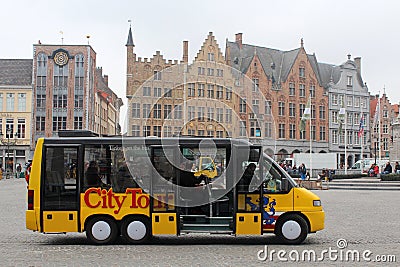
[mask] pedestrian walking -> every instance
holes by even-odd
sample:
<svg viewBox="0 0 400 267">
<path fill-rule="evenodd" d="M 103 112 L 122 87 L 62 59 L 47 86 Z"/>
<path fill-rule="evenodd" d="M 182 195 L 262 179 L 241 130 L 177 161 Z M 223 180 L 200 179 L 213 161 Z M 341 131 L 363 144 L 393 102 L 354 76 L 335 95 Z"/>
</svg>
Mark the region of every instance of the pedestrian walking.
<svg viewBox="0 0 400 267">
<path fill-rule="evenodd" d="M 303 181 L 306 179 L 307 175 L 307 170 L 304 163 L 303 163 L 299 166 L 298 170 L 300 174 L 301 182 L 300 180 L 300 185 L 302 184 L 302 180 Z"/>
</svg>

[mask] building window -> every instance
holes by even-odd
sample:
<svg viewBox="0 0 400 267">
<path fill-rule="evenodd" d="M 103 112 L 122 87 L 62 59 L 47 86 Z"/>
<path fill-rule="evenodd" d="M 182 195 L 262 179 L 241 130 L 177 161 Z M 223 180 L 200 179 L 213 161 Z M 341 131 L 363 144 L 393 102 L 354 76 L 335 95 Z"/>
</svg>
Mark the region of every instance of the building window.
<svg viewBox="0 0 400 267">
<path fill-rule="evenodd" d="M 272 136 L 272 123 L 270 122 L 266 122 L 265 125 L 265 137 L 267 138 L 271 138 Z"/>
<path fill-rule="evenodd" d="M 289 138 L 292 139 L 296 139 L 296 128 L 295 124 L 290 124 L 289 127 Z"/>
<path fill-rule="evenodd" d="M 311 98 L 315 98 L 315 85 L 311 85 L 310 88 L 310 96 Z"/>
<path fill-rule="evenodd" d="M 157 97 L 161 97 L 162 96 L 162 92 L 161 88 L 156 87 L 153 89 L 154 95 L 152 96 Z"/>
<path fill-rule="evenodd" d="M 214 69 L 212 68 L 207 68 L 207 75 L 210 76 L 214 76 Z"/>
<path fill-rule="evenodd" d="M 359 125 L 360 121 L 359 114 L 358 113 L 354 113 L 354 121 L 353 119 L 354 125 Z"/>
<path fill-rule="evenodd" d="M 59 88 L 67 88 L 68 86 L 68 62 L 66 65 L 62 66 L 55 66 L 54 69 L 54 77 L 53 75 L 54 81 L 54 87 Z"/>
<path fill-rule="evenodd" d="M 215 61 L 215 58 L 214 53 L 208 53 L 208 61 Z"/>
<path fill-rule="evenodd" d="M 205 73 L 205 68 L 203 67 L 198 67 L 198 75 L 204 75 Z"/>
<path fill-rule="evenodd" d="M 333 123 L 337 124 L 338 122 L 338 111 L 332 111 L 332 123 Z"/>
<path fill-rule="evenodd" d="M 339 144 L 344 144 L 345 142 L 344 136 L 345 137 L 344 131 L 343 131 L 338 134 L 339 138 Z"/>
<path fill-rule="evenodd" d="M 161 80 L 162 79 L 162 75 L 160 74 L 163 74 L 159 71 L 154 71 L 154 80 Z"/>
<path fill-rule="evenodd" d="M 290 84 L 289 82 L 289 95 L 291 96 L 295 96 L 295 84 L 291 82 Z"/>
<path fill-rule="evenodd" d="M 349 125 L 353 125 L 353 114 L 349 112 L 348 114 L 347 112 L 347 124 Z"/>
<path fill-rule="evenodd" d="M 207 130 L 207 137 L 214 137 L 214 131 L 212 130 Z"/>
<path fill-rule="evenodd" d="M 207 120 L 208 121 L 213 121 L 214 119 L 214 108 L 210 107 L 208 107 Z"/>
<path fill-rule="evenodd" d="M 142 113 L 143 118 L 148 119 L 146 118 L 150 118 L 151 106 L 151 104 L 144 104 L 142 105 L 143 111 L 143 115 Z"/>
<path fill-rule="evenodd" d="M 352 87 L 353 85 L 353 77 L 351 76 L 347 76 L 347 85 L 348 87 Z"/>
<path fill-rule="evenodd" d="M 338 96 L 336 94 L 332 94 L 332 99 L 331 97 L 332 101 L 332 105 L 337 105 L 338 103 Z"/>
<path fill-rule="evenodd" d="M 222 77 L 223 77 L 223 69 L 217 69 L 217 76 Z"/>
<path fill-rule="evenodd" d="M 74 108 L 81 109 L 83 109 L 83 95 L 75 95 L 74 98 Z"/>
<path fill-rule="evenodd" d="M 143 135 L 144 137 L 151 136 L 151 126 L 143 126 Z"/>
<path fill-rule="evenodd" d="M 316 127 L 317 126 L 313 125 L 311 127 L 311 136 L 312 140 L 316 140 Z"/>
<path fill-rule="evenodd" d="M 172 105 L 166 104 L 168 105 L 164 105 L 164 119 L 171 119 L 171 114 L 170 116 L 172 109 Z"/>
<path fill-rule="evenodd" d="M 241 113 L 246 113 L 246 99 L 244 98 L 240 98 L 239 111 Z"/>
<path fill-rule="evenodd" d="M 316 118 L 316 109 L 315 105 L 311 105 L 311 118 L 314 119 Z"/>
<path fill-rule="evenodd" d="M 305 68 L 304 67 L 300 67 L 299 70 L 299 77 L 301 78 L 305 78 Z"/>
<path fill-rule="evenodd" d="M 161 137 L 161 126 L 153 126 L 153 135 L 159 137 Z"/>
<path fill-rule="evenodd" d="M 67 117 L 63 116 L 55 116 L 57 117 L 53 117 L 53 131 L 64 130 L 66 129 Z"/>
<path fill-rule="evenodd" d="M 223 97 L 223 86 L 217 85 L 217 96 L 216 94 L 217 99 L 222 99 Z"/>
<path fill-rule="evenodd" d="M 344 106 L 344 95 L 339 95 L 338 98 L 338 103 L 340 106 Z"/>
<path fill-rule="evenodd" d="M 358 135 L 358 132 L 354 132 L 354 144 L 356 145 L 360 145 L 360 139 Z"/>
<path fill-rule="evenodd" d="M 300 133 L 300 140 L 305 140 L 306 138 L 306 132 L 304 129 L 303 131 L 299 131 Z"/>
<path fill-rule="evenodd" d="M 198 136 L 204 137 L 205 136 L 204 131 L 205 130 L 198 130 Z"/>
<path fill-rule="evenodd" d="M 172 96 L 172 92 L 171 88 L 164 88 L 164 97 L 166 97 L 171 98 Z"/>
<path fill-rule="evenodd" d="M 36 130 L 37 132 L 41 132 L 45 131 L 45 117 L 38 117 L 40 116 L 36 117 Z"/>
<path fill-rule="evenodd" d="M 163 133 L 164 137 L 171 137 L 172 135 L 172 127 L 170 126 L 164 126 L 163 129 Z"/>
<path fill-rule="evenodd" d="M 240 121 L 240 125 L 239 134 L 241 136 L 246 136 L 246 121 Z"/>
<path fill-rule="evenodd" d="M 325 120 L 325 106 L 321 105 L 320 107 L 319 105 L 319 119 L 321 120 Z"/>
<path fill-rule="evenodd" d="M 280 116 L 284 116 L 285 114 L 285 103 L 283 102 L 278 102 L 278 115 Z"/>
<path fill-rule="evenodd" d="M 360 97 L 355 97 L 354 100 L 354 107 L 360 107 Z"/>
<path fill-rule="evenodd" d="M 151 96 L 151 88 L 149 87 L 143 87 L 143 96 Z"/>
<path fill-rule="evenodd" d="M 289 103 L 289 117 L 295 117 L 296 115 L 296 104 L 294 103 Z"/>
<path fill-rule="evenodd" d="M 204 97 L 205 85 L 206 84 L 198 84 L 198 97 Z"/>
<path fill-rule="evenodd" d="M 18 96 L 18 111 L 22 112 L 26 111 L 26 94 L 24 93 L 19 93 Z"/>
<path fill-rule="evenodd" d="M 19 118 L 17 121 L 18 125 L 17 123 L 17 137 L 20 138 L 24 139 L 26 134 L 26 123 L 24 118 Z"/>
<path fill-rule="evenodd" d="M 253 99 L 252 102 L 252 110 L 253 108 L 252 112 L 255 114 L 259 114 L 259 99 Z"/>
<path fill-rule="evenodd" d="M 153 113 L 153 118 L 158 119 L 162 118 L 161 117 L 161 104 L 154 104 Z"/>
<path fill-rule="evenodd" d="M 36 104 L 37 108 L 45 108 L 46 106 L 46 95 L 44 94 L 39 94 L 37 95 Z"/>
<path fill-rule="evenodd" d="M 205 107 L 198 107 L 197 119 L 200 121 L 204 121 L 205 113 Z"/>
<path fill-rule="evenodd" d="M 226 100 L 231 100 L 232 98 L 232 88 L 228 87 L 226 89 Z"/>
<path fill-rule="evenodd" d="M 250 136 L 253 137 L 261 137 L 261 130 L 257 122 L 255 121 L 251 121 L 250 124 Z"/>
<path fill-rule="evenodd" d="M 217 122 L 219 123 L 223 123 L 223 108 L 217 108 Z"/>
<path fill-rule="evenodd" d="M 305 107 L 306 105 L 301 103 L 300 105 L 299 103 L 299 117 L 302 118 L 304 113 Z"/>
<path fill-rule="evenodd" d="M 259 84 L 259 80 L 258 78 L 254 78 L 252 79 L 253 83 L 252 90 L 253 92 L 257 92 L 258 90 Z"/>
<path fill-rule="evenodd" d="M 182 106 L 178 105 L 175 105 L 174 108 L 174 118 L 177 119 L 182 119 Z"/>
<path fill-rule="evenodd" d="M 218 130 L 216 132 L 216 137 L 219 138 L 223 138 L 223 132 L 224 131 Z"/>
<path fill-rule="evenodd" d="M 14 110 L 14 93 L 7 93 L 6 96 L 7 94 L 6 105 L 6 111 L 9 112 L 13 112 Z"/>
<path fill-rule="evenodd" d="M 347 101 L 347 106 L 349 107 L 353 106 L 353 96 L 348 96 L 346 97 Z"/>
<path fill-rule="evenodd" d="M 53 98 L 53 107 L 56 108 L 66 108 L 67 106 L 67 95 L 54 95 Z"/>
<path fill-rule="evenodd" d="M 353 145 L 353 132 L 351 131 L 347 131 L 347 144 L 351 145 L 352 143 Z"/>
<path fill-rule="evenodd" d="M 208 98 L 214 98 L 214 85 L 210 84 L 208 84 Z"/>
<path fill-rule="evenodd" d="M 383 118 L 388 118 L 388 110 L 383 110 Z"/>
<path fill-rule="evenodd" d="M 305 95 L 305 85 L 303 84 L 299 84 L 299 96 L 301 97 L 305 97 L 306 93 Z"/>
<path fill-rule="evenodd" d="M 383 150 L 386 151 L 387 151 L 389 146 L 388 145 L 388 138 L 383 138 Z"/>
<path fill-rule="evenodd" d="M 190 121 L 194 119 L 195 117 L 195 107 L 193 106 L 188 106 L 188 121 Z"/>
<path fill-rule="evenodd" d="M 7 118 L 6 121 L 6 131 L 5 138 L 13 138 L 14 134 L 14 119 L 12 118 Z"/>
<path fill-rule="evenodd" d="M 74 117 L 74 129 L 79 130 L 83 129 L 83 118 L 79 116 L 78 117 Z"/>
<path fill-rule="evenodd" d="M 320 141 L 325 141 L 326 139 L 326 133 L 325 126 L 320 126 L 320 131 L 319 129 L 320 137 Z"/>
<path fill-rule="evenodd" d="M 265 115 L 271 115 L 271 108 L 272 102 L 270 100 L 266 100 L 265 103 Z"/>
<path fill-rule="evenodd" d="M 190 97 L 194 97 L 195 95 L 195 84 L 193 83 L 189 83 L 188 86 L 188 96 Z"/>
<path fill-rule="evenodd" d="M 0 112 L 4 111 L 3 110 L 3 95 L 4 94 L 0 93 Z"/>
<path fill-rule="evenodd" d="M 383 134 L 387 134 L 388 132 L 388 125 L 387 124 L 383 124 Z"/>
<path fill-rule="evenodd" d="M 232 123 L 232 110 L 230 109 L 225 109 L 225 122 L 228 123 Z"/>
<path fill-rule="evenodd" d="M 333 130 L 332 133 L 332 143 L 334 144 L 338 144 L 338 132 L 337 130 Z"/>
<path fill-rule="evenodd" d="M 140 135 L 140 126 L 138 125 L 132 125 L 132 136 L 137 137 L 141 136 Z"/>
<path fill-rule="evenodd" d="M 279 134 L 278 133 L 278 138 L 285 138 L 285 124 L 279 124 L 278 128 L 278 132 Z"/>
</svg>

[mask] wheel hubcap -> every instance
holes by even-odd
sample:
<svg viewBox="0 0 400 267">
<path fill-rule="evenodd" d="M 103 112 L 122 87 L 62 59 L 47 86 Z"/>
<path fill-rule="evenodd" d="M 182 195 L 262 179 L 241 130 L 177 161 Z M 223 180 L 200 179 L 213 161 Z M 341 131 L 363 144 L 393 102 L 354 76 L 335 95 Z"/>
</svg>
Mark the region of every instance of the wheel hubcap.
<svg viewBox="0 0 400 267">
<path fill-rule="evenodd" d="M 94 238 L 98 240 L 106 240 L 111 234 L 111 228 L 109 224 L 107 222 L 103 221 L 97 221 L 93 226 L 91 231 Z"/>
<path fill-rule="evenodd" d="M 286 222 L 285 222 L 282 227 L 282 233 L 285 238 L 291 240 L 293 240 L 299 237 L 301 233 L 301 227 L 298 222 L 291 220 Z"/>
<path fill-rule="evenodd" d="M 146 226 L 143 222 L 139 221 L 132 221 L 127 227 L 127 235 L 133 240 L 140 240 L 145 237 L 147 231 Z"/>
</svg>

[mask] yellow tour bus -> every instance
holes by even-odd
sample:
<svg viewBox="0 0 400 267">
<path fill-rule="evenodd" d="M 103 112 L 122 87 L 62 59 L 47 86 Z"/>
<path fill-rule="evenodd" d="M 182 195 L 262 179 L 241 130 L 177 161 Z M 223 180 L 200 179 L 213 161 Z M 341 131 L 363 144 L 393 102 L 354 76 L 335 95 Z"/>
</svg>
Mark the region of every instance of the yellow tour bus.
<svg viewBox="0 0 400 267">
<path fill-rule="evenodd" d="M 77 137 L 72 134 L 65 137 L 39 138 L 36 145 L 28 185 L 26 219 L 26 229 L 46 233 L 85 232 L 88 239 L 95 244 L 107 244 L 112 243 L 121 236 L 129 243 L 142 243 L 148 241 L 152 236 L 203 233 L 237 235 L 261 235 L 273 233 L 285 244 L 301 244 L 309 234 L 324 229 L 324 213 L 319 196 L 300 186 L 277 164 L 263 152 L 263 146 L 253 145 L 244 140 L 232 139 L 182 137 L 160 138 L 110 137 Z M 200 175 L 194 168 L 202 158 L 208 164 L 213 177 L 209 177 L 204 173 Z"/>
</svg>

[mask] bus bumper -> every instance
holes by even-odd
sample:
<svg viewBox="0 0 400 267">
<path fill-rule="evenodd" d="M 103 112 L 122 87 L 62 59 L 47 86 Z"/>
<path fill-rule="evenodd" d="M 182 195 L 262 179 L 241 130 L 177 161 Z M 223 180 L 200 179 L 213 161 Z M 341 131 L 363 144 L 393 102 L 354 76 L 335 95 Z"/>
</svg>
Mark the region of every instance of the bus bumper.
<svg viewBox="0 0 400 267">
<path fill-rule="evenodd" d="M 37 231 L 38 231 L 38 229 L 36 219 L 35 211 L 33 210 L 26 210 L 26 228 L 30 230 Z"/>
<path fill-rule="evenodd" d="M 325 229 L 324 228 L 325 215 L 324 211 L 316 211 L 312 212 L 303 212 L 303 213 L 308 219 L 310 223 L 310 231 L 311 233 L 314 232 Z"/>
</svg>

